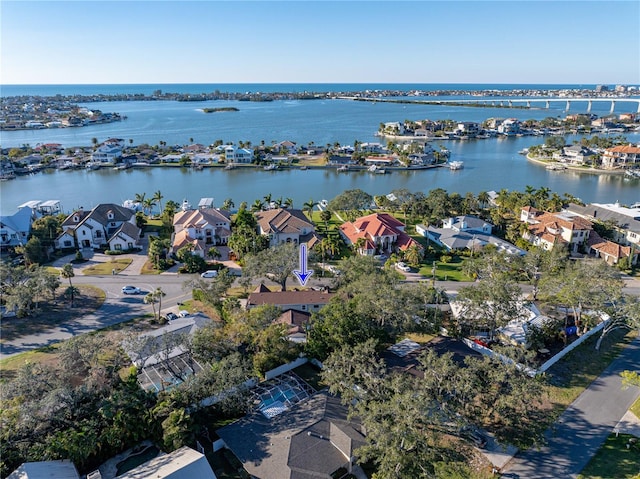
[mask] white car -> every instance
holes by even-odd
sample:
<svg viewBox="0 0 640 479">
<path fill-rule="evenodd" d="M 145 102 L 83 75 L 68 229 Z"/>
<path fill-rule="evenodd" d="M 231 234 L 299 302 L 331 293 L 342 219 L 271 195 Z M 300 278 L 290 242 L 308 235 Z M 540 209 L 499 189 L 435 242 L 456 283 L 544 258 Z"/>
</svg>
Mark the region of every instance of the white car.
<svg viewBox="0 0 640 479">
<path fill-rule="evenodd" d="M 399 262 L 397 263 L 396 264 L 396 268 L 400 270 L 405 272 L 409 272 L 410 271 L 410 267 L 403 262 Z"/>
<path fill-rule="evenodd" d="M 141 292 L 141 290 L 135 286 L 127 285 L 122 288 L 122 293 L 125 294 L 140 294 Z"/>
<path fill-rule="evenodd" d="M 210 278 L 217 277 L 218 273 L 216 270 L 210 270 L 203 272 L 201 275 L 202 278 Z"/>
</svg>

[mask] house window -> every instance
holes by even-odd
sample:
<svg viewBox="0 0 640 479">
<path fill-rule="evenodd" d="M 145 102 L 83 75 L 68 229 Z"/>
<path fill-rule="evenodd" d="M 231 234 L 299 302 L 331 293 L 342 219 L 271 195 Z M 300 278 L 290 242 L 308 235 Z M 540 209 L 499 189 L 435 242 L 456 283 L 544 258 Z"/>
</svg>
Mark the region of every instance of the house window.
<svg viewBox="0 0 640 479">
<path fill-rule="evenodd" d="M 122 249 L 122 245 L 120 244 L 116 244 L 115 243 L 114 248 L 117 251 L 121 251 Z"/>
<path fill-rule="evenodd" d="M 111 222 L 111 226 L 114 227 L 116 226 L 116 223 L 115 222 Z"/>
<path fill-rule="evenodd" d="M 301 308 L 303 311 L 306 311 L 307 307 L 306 305 L 302 305 Z"/>
<path fill-rule="evenodd" d="M 133 247 L 133 243 L 129 242 L 128 245 L 128 249 L 132 249 Z"/>
<path fill-rule="evenodd" d="M 69 240 L 65 240 L 64 242 L 64 246 L 66 247 L 70 247 L 72 246 L 72 242 Z"/>
<path fill-rule="evenodd" d="M 96 236 L 97 238 L 101 238 L 102 236 L 102 232 L 98 230 L 97 232 L 96 230 Z"/>
</svg>

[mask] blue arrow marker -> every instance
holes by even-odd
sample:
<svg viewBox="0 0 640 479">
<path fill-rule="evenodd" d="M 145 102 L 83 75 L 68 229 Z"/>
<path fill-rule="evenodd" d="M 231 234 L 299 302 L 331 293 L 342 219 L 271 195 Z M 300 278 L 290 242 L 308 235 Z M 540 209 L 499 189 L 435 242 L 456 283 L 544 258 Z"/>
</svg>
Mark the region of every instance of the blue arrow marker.
<svg viewBox="0 0 640 479">
<path fill-rule="evenodd" d="M 303 242 L 300 246 L 300 256 L 299 254 L 300 262 L 300 271 L 296 270 L 293 271 L 301 285 L 305 286 L 308 279 L 313 273 L 313 270 L 307 270 L 307 246 Z"/>
</svg>

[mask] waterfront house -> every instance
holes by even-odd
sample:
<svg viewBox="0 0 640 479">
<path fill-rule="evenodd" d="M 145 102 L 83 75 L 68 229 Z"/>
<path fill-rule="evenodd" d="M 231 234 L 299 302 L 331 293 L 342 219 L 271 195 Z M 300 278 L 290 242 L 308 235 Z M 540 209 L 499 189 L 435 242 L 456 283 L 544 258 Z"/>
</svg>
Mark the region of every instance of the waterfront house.
<svg viewBox="0 0 640 479">
<path fill-rule="evenodd" d="M 577 144 L 563 147 L 561 154 L 556 153 L 552 154 L 554 159 L 572 164 L 580 165 L 591 162 L 595 156 L 595 153 L 590 149 L 584 146 Z"/>
<path fill-rule="evenodd" d="M 466 122 L 458 122 L 456 132 L 455 130 L 456 135 L 461 137 L 465 136 L 469 138 L 474 138 L 478 135 L 480 131 L 480 125 L 476 122 L 464 121 Z"/>
<path fill-rule="evenodd" d="M 75 238 L 76 246 L 80 248 L 90 248 L 99 249 L 107 247 L 113 251 L 128 250 L 138 247 L 141 230 L 136 224 L 135 211 L 115 204 L 106 203 L 98 205 L 88 212 L 83 209 L 77 210 L 67 217 L 62 224 L 63 234 L 56 239 L 56 246 L 62 248 L 69 247 L 65 243 L 72 233 Z"/>
<path fill-rule="evenodd" d="M 101 145 L 92 153 L 91 158 L 92 163 L 97 164 L 114 164 L 118 162 L 118 159 L 122 157 L 123 153 L 123 148 L 114 142 L 107 143 L 106 142 Z"/>
<path fill-rule="evenodd" d="M 602 167 L 606 169 L 612 169 L 631 166 L 640 165 L 640 147 L 631 144 L 623 146 L 617 146 L 605 149 L 602 155 Z"/>
<path fill-rule="evenodd" d="M 211 203 L 203 202 L 198 209 L 188 209 L 175 214 L 173 220 L 174 231 L 172 237 L 171 253 L 176 254 L 178 250 L 188 245 L 192 245 L 194 253 L 206 259 L 209 247 L 221 245 L 226 245 L 231 234 L 231 222 L 229 212 L 210 207 L 213 201 L 211 198 Z"/>
<path fill-rule="evenodd" d="M 293 155 L 297 154 L 298 150 L 297 146 L 295 142 L 286 140 L 273 145 L 273 149 L 276 153 L 280 154 L 289 155 Z"/>
<path fill-rule="evenodd" d="M 272 291 L 264 285 L 260 285 L 256 290 L 249 295 L 246 305 L 247 309 L 263 305 L 272 305 L 277 307 L 283 311 L 291 310 L 303 312 L 313 312 L 319 310 L 328 303 L 335 294 L 326 291 L 302 290 Z"/>
<path fill-rule="evenodd" d="M 359 151 L 366 153 L 379 154 L 384 154 L 388 151 L 382 144 L 375 142 L 371 142 L 367 143 L 362 143 L 359 147 Z"/>
<path fill-rule="evenodd" d="M 445 248 L 450 251 L 467 249 L 473 251 L 477 251 L 489 244 L 494 245 L 498 251 L 504 252 L 509 254 L 524 255 L 526 252 L 506 241 L 492 235 L 492 231 L 493 225 L 479 218 L 469 215 L 453 217 L 444 220 L 442 228 L 437 228 L 431 225 L 427 226 L 420 224 L 416 225 L 416 232 L 436 244 Z"/>
<path fill-rule="evenodd" d="M 307 218 L 301 210 L 276 208 L 271 210 L 261 211 L 255 214 L 257 221 L 260 234 L 269 236 L 270 246 L 273 246 L 286 243 L 293 243 L 295 244 L 306 243 L 310 249 L 319 241 L 319 237 L 315 234 L 315 226 Z"/>
<path fill-rule="evenodd" d="M 254 157 L 254 153 L 253 149 L 247 148 L 238 148 L 233 145 L 225 145 L 224 149 L 225 161 L 228 163 L 242 163 L 247 164 L 252 162 Z"/>
<path fill-rule="evenodd" d="M 4 216 L 0 216 L 0 248 L 13 247 L 26 244 L 31 230 L 31 226 L 33 217 L 30 209 L 26 208 L 21 208 L 12 215 Z"/>
<path fill-rule="evenodd" d="M 532 207 L 528 206 L 521 209 L 521 221 L 527 223 L 527 229 L 522 235 L 524 239 L 537 246 L 550 250 L 557 244 L 566 245 L 570 252 L 577 252 L 579 247 L 586 245 L 590 234 L 593 228 L 591 222 L 577 215 L 565 211 L 557 213 L 551 213 L 541 212 Z"/>
<path fill-rule="evenodd" d="M 414 245 L 421 248 L 421 245 L 410 237 L 405 232 L 405 225 L 394 217 L 386 213 L 373 213 L 373 214 L 361 217 L 352 222 L 345 222 L 340 227 L 340 233 L 347 245 L 358 245 L 357 250 L 360 255 L 374 255 L 378 253 L 390 253 L 396 250 L 404 251 Z"/>
<path fill-rule="evenodd" d="M 514 136 L 520 132 L 521 128 L 521 123 L 518 119 L 514 118 L 510 118 L 503 121 L 497 128 L 498 133 L 507 136 Z"/>
<path fill-rule="evenodd" d="M 622 206 L 618 203 L 612 204 L 602 204 L 594 203 L 584 206 L 571 203 L 566 207 L 566 211 L 575 214 L 593 222 L 600 222 L 613 232 L 613 241 L 624 246 L 630 246 L 635 245 L 640 251 L 640 207 L 630 208 Z"/>
</svg>

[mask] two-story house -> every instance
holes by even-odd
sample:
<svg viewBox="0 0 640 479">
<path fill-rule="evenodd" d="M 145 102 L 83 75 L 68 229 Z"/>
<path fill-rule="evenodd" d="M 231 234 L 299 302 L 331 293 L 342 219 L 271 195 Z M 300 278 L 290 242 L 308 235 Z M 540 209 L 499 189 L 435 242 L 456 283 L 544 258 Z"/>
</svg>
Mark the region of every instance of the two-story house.
<svg viewBox="0 0 640 479">
<path fill-rule="evenodd" d="M 497 128 L 498 133 L 507 136 L 514 136 L 520 132 L 521 126 L 521 122 L 517 119 L 513 118 L 509 118 L 504 120 Z"/>
<path fill-rule="evenodd" d="M 541 212 L 532 207 L 527 206 L 521 209 L 521 221 L 528 224 L 528 228 L 522 235 L 524 239 L 537 246 L 550 250 L 557 244 L 566 245 L 570 252 L 577 252 L 579 247 L 586 244 L 593 228 L 591 222 L 579 216 L 565 211 L 557 213 L 551 213 Z"/>
<path fill-rule="evenodd" d="M 245 163 L 247 164 L 252 162 L 254 157 L 254 153 L 253 149 L 247 148 L 239 148 L 233 145 L 227 145 L 224 147 L 225 161 L 228 163 Z"/>
<path fill-rule="evenodd" d="M 189 209 L 179 212 L 174 215 L 173 221 L 174 233 L 173 231 L 171 253 L 175 254 L 183 247 L 189 245 L 193 245 L 193 253 L 205 258 L 210 247 L 221 245 L 226 245 L 231 234 L 231 225 L 230 214 L 226 211 L 210 207 L 207 206 L 196 209 Z"/>
<path fill-rule="evenodd" d="M 358 253 L 362 255 L 373 255 L 377 253 L 390 253 L 397 249 L 403 251 L 414 245 L 421 247 L 421 245 L 405 233 L 405 225 L 391 215 L 384 213 L 375 213 L 357 219 L 352 222 L 345 222 L 340 227 L 340 232 L 347 245 L 357 245 Z"/>
<path fill-rule="evenodd" d="M 612 169 L 636 165 L 640 165 L 640 147 L 629 144 L 630 145 L 612 147 L 605 150 L 602 155 L 602 168 Z"/>
<path fill-rule="evenodd" d="M 260 234 L 269 236 L 271 246 L 287 243 L 292 243 L 296 244 L 305 243 L 310 249 L 320 240 L 316 234 L 314 225 L 309 221 L 301 210 L 276 208 L 271 210 L 261 211 L 255 214 L 257 221 Z"/>
<path fill-rule="evenodd" d="M 13 247 L 26 244 L 31 230 L 32 218 L 31 210 L 27 208 L 20 208 L 17 212 L 12 215 L 4 216 L 0 216 L 0 248 Z"/>
<path fill-rule="evenodd" d="M 118 251 L 129 250 L 138 247 L 141 234 L 141 230 L 136 224 L 136 219 L 134 211 L 116 204 L 107 203 L 98 205 L 88 212 L 83 209 L 77 210 L 67 217 L 62 224 L 63 233 L 56 240 L 56 246 L 61 249 L 70 247 L 69 242 L 73 241 L 73 247 L 97 249 L 107 247 L 111 250 Z"/>
<path fill-rule="evenodd" d="M 93 152 L 91 156 L 91 160 L 93 163 L 106 164 L 113 164 L 117 163 L 118 159 L 123 156 L 123 151 L 122 147 L 117 144 L 113 143 L 106 143 L 101 145 Z"/>
</svg>

